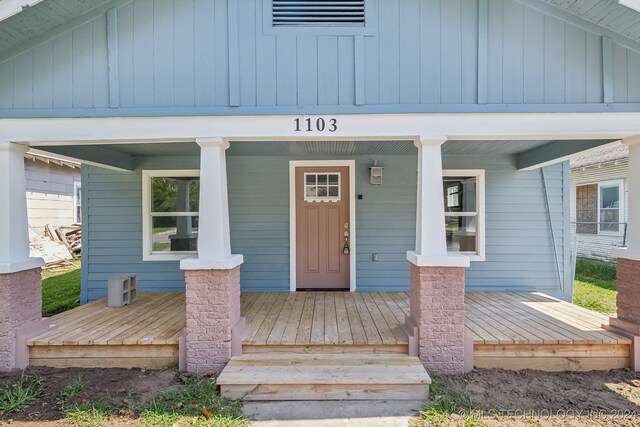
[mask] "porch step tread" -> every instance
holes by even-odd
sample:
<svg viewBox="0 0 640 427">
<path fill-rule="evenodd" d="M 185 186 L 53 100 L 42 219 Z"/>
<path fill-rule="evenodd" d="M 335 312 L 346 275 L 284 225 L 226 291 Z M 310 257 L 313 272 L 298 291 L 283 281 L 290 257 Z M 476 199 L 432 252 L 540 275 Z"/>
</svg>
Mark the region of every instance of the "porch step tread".
<svg viewBox="0 0 640 427">
<path fill-rule="evenodd" d="M 316 354 L 279 353 L 275 354 L 246 354 L 242 356 L 233 357 L 217 379 L 222 395 L 227 398 L 259 401 L 264 400 L 420 400 L 428 398 L 428 386 L 432 381 L 418 358 L 399 354 Z"/>
<path fill-rule="evenodd" d="M 427 385 L 431 383 L 431 379 L 418 358 L 405 355 L 401 357 L 394 355 L 370 355 L 366 356 L 358 355 L 302 355 L 298 354 L 286 355 L 282 353 L 278 355 L 262 355 L 256 354 L 233 357 L 217 379 L 218 384 L 222 385 L 243 384 L 280 384 L 344 384 L 422 384 Z"/>
</svg>

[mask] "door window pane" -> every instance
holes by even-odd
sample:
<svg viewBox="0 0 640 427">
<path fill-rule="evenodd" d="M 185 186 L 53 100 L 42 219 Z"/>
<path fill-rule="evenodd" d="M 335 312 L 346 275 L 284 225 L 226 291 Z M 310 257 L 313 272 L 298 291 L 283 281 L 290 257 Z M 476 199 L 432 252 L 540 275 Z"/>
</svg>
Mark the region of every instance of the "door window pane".
<svg viewBox="0 0 640 427">
<path fill-rule="evenodd" d="M 306 202 L 325 201 L 340 201 L 340 173 L 305 173 L 304 183 L 305 182 L 304 198 Z"/>
</svg>

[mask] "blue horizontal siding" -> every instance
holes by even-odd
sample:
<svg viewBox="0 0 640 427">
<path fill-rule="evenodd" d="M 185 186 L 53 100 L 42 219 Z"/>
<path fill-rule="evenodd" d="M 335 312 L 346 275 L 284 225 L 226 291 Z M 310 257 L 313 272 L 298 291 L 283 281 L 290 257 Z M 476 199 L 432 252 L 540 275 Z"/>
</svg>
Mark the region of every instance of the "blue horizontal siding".
<svg viewBox="0 0 640 427">
<path fill-rule="evenodd" d="M 515 168 L 513 155 L 476 155 L 472 157 L 445 155 L 442 162 L 445 169 L 486 169 L 486 262 L 474 262 L 466 271 L 466 287 L 473 291 L 536 290 L 561 295 L 542 177 L 539 171 L 519 172 Z M 108 276 L 121 273 L 137 273 L 140 291 L 183 291 L 184 277 L 177 262 L 142 262 L 142 241 L 141 172 L 114 172 L 87 166 L 83 170 L 85 233 L 83 269 L 83 299 L 90 300 L 105 296 Z M 289 291 L 289 163 L 294 157 L 264 156 L 228 156 L 227 161 L 232 252 L 245 255 L 241 271 L 242 291 Z M 380 156 L 376 158 L 385 166 L 383 186 L 370 186 L 368 167 L 374 159 L 370 156 L 356 157 L 356 193 L 364 198 L 356 201 L 357 287 L 358 291 L 407 291 L 409 284 L 409 264 L 406 260 L 406 251 L 413 249 L 415 244 L 416 156 Z M 559 257 L 564 257 L 563 165 L 547 167 L 547 190 Z M 175 162 L 166 158 L 149 158 L 142 162 L 146 167 L 171 168 Z M 197 168 L 198 158 L 183 159 L 180 167 Z M 374 253 L 378 254 L 378 262 L 371 261 Z"/>
</svg>

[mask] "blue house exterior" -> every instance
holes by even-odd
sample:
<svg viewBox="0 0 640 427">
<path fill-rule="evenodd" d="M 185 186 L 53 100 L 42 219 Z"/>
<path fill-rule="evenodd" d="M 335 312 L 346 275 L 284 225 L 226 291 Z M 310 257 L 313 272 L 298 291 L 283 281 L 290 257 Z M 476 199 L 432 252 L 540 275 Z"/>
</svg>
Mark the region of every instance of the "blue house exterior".
<svg viewBox="0 0 640 427">
<path fill-rule="evenodd" d="M 81 303 L 106 297 L 108 279 L 119 274 L 136 274 L 139 292 L 181 292 L 189 288 L 189 271 L 227 271 L 241 266 L 241 292 L 286 292 L 319 287 L 305 286 L 298 251 L 305 244 L 307 260 L 329 245 L 338 253 L 329 256 L 323 288 L 341 288 L 329 279 L 334 255 L 347 279 L 344 289 L 358 292 L 411 290 L 414 282 L 413 267 L 462 269 L 464 291 L 537 291 L 570 301 L 572 294 L 569 214 L 569 157 L 640 134 L 640 12 L 614 2 L 519 0 L 360 0 L 354 8 L 325 11 L 321 7 L 281 6 L 279 0 L 47 0 L 6 15 L 0 22 L 0 139 L 83 162 L 83 246 Z M 323 220 L 308 215 L 326 215 L 339 230 L 339 245 L 313 240 L 324 233 Z M 331 217 L 331 208 L 349 188 L 346 220 Z M 374 182 L 374 167 L 383 166 L 381 184 Z M 296 181 L 296 167 L 304 168 L 304 181 Z M 296 226 L 306 214 L 306 232 Z M 311 210 L 298 210 L 301 197 Z"/>
</svg>

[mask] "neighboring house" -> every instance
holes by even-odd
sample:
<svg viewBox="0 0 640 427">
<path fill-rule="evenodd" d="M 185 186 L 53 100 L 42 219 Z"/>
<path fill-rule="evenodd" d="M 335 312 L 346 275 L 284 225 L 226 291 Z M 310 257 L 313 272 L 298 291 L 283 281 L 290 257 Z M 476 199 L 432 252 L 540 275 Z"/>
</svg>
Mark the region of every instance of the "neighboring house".
<svg viewBox="0 0 640 427">
<path fill-rule="evenodd" d="M 527 311 L 545 297 L 553 311 L 574 310 L 551 297 L 572 300 L 569 158 L 621 141 L 630 145 L 630 163 L 640 162 L 640 84 L 640 12 L 614 2 L 562 1 L 357 0 L 345 2 L 270 0 L 45 0 L 0 21 L 0 136 L 0 210 L 0 225 L 8 238 L 0 243 L 0 276 L 21 286 L 10 287 L 0 309 L 10 312 L 39 295 L 38 260 L 29 259 L 22 247 L 24 232 L 22 153 L 29 147 L 82 162 L 82 304 L 92 303 L 111 292 L 123 299 L 136 286 L 142 300 L 135 307 L 152 311 L 148 318 L 118 326 L 122 337 L 135 322 L 136 332 L 121 345 L 179 344 L 182 366 L 192 372 L 218 372 L 251 341 L 255 352 L 285 351 L 290 361 L 294 353 L 359 352 L 374 358 L 383 346 L 401 342 L 393 351 L 418 357 L 429 372 L 459 373 L 471 367 L 476 340 L 497 362 L 524 349 L 483 346 L 525 343 L 505 329 L 533 327 Z M 640 224 L 633 224 L 633 211 L 640 213 L 640 177 L 629 176 L 637 191 L 629 196 L 629 250 L 619 252 L 619 271 L 640 269 Z M 14 366 L 12 341 L 3 348 L 2 336 L 38 322 L 40 311 L 30 307 L 0 325 L 0 367 Z M 621 274 L 619 318 L 640 324 L 640 295 L 631 287 L 634 274 Z M 640 361 L 630 360 L 630 339 L 612 336 L 622 344 L 615 366 L 639 366 Z M 102 332 L 124 312 L 103 308 L 93 326 Z M 112 354 L 128 351 L 125 364 L 150 353 L 145 347 L 117 349 L 104 336 Z M 185 311 L 172 312 L 161 340 L 159 321 L 173 302 Z M 492 299 L 514 292 L 525 293 L 518 306 Z M 568 322 L 563 323 L 577 343 L 591 340 Z M 534 356 L 565 353 L 552 347 L 519 361 L 530 368 Z M 479 295 L 479 305 L 465 312 L 465 295 Z M 82 346 L 87 364 L 105 354 Z M 170 347 L 158 363 L 169 363 L 178 351 Z M 596 319 L 597 337 L 609 337 Z M 254 316 L 240 309 L 252 304 Z M 337 365 L 362 364 L 358 358 Z M 509 311 L 510 322 L 495 310 Z M 390 380 L 396 373 L 380 367 Z"/>
<path fill-rule="evenodd" d="M 615 261 L 612 249 L 617 247 L 626 246 L 627 230 L 628 181 L 629 167 L 629 152 L 628 147 L 622 145 L 580 157 L 571 160 L 571 221 L 573 225 L 572 229 L 577 235 L 577 253 L 578 257 L 607 261 Z"/>
<path fill-rule="evenodd" d="M 79 163 L 39 154 L 27 153 L 25 157 L 25 168 L 30 240 L 44 235 L 46 225 L 50 225 L 54 228 L 81 223 L 81 169 Z"/>
</svg>

